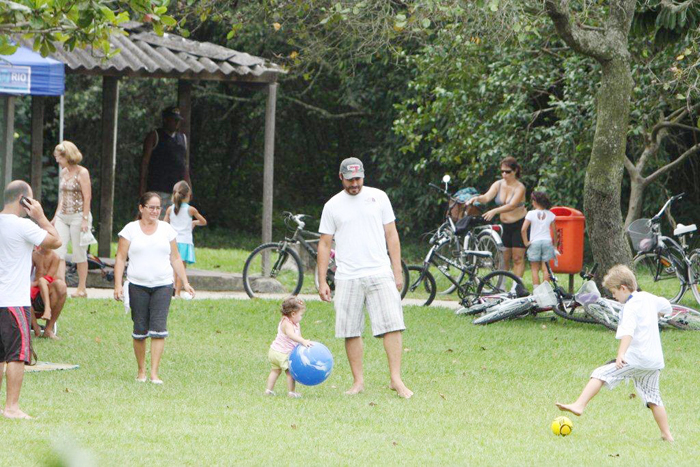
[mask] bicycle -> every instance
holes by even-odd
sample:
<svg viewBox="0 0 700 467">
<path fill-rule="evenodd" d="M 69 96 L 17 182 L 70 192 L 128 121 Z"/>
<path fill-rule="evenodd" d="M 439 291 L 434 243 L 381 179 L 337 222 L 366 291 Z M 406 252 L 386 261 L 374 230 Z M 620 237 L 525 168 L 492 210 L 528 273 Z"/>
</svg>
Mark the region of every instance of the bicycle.
<svg viewBox="0 0 700 467">
<path fill-rule="evenodd" d="M 503 269 L 504 265 L 503 254 L 504 247 L 499 234 L 500 226 L 496 225 L 486 224 L 477 212 L 467 212 L 465 217 L 458 218 L 464 214 L 464 209 L 457 209 L 465 203 L 448 192 L 450 175 L 445 175 L 442 180 L 445 185 L 444 189 L 429 182 L 429 186 L 439 192 L 448 199 L 448 206 L 445 216 L 445 222 L 439 227 L 449 234 L 449 241 L 441 247 L 442 254 L 449 257 L 454 261 L 463 265 L 465 260 L 470 259 L 475 267 L 480 270 L 479 275 Z M 486 251 L 491 252 L 491 257 L 464 256 L 462 251 Z M 453 293 L 457 288 L 451 281 L 446 290 L 439 292 L 441 295 Z M 441 272 L 446 275 L 450 275 L 451 263 L 443 263 Z M 456 282 L 460 283 L 464 278 L 464 272 L 458 268 Z M 457 210 L 462 214 L 454 214 Z"/>
<path fill-rule="evenodd" d="M 304 214 L 293 214 L 289 212 L 284 212 L 284 223 L 289 230 L 294 232 L 291 237 L 286 236 L 282 241 L 262 244 L 253 250 L 246 261 L 243 270 L 243 283 L 245 291 L 250 298 L 273 296 L 279 294 L 297 295 L 302 289 L 304 278 L 304 267 L 301 259 L 295 248 L 303 248 L 312 258 L 317 259 L 317 249 L 313 245 L 318 244 L 321 234 L 306 230 L 304 219 L 311 217 Z M 334 250 L 332 250 L 327 275 L 327 282 L 333 291 L 335 288 L 335 275 L 336 267 Z M 408 288 L 408 267 L 402 259 L 402 270 L 404 278 L 404 286 L 400 297 L 404 297 Z M 314 271 L 315 284 L 318 289 L 318 267 Z"/>
<path fill-rule="evenodd" d="M 686 238 L 697 230 L 696 225 L 684 226 L 680 223 L 674 230 L 673 235 L 678 237 L 679 241 L 661 234 L 661 220 L 663 215 L 672 205 L 676 201 L 682 198 L 685 194 L 679 194 L 668 199 L 659 212 L 650 219 L 639 219 L 630 224 L 627 230 L 634 249 L 637 253 L 633 260 L 635 269 L 641 278 L 650 276 L 654 283 L 665 281 L 665 289 L 672 289 L 671 297 L 665 296 L 673 303 L 678 303 L 690 288 L 695 299 L 700 305 L 700 290 L 697 283 L 700 278 L 700 249 L 688 250 Z"/>
<path fill-rule="evenodd" d="M 476 319 L 473 324 L 489 324 L 500 320 L 548 311 L 552 311 L 559 316 L 573 321 L 589 323 L 597 323 L 597 321 L 587 315 L 571 294 L 566 293 L 560 285 L 549 264 L 545 263 L 550 277 L 551 285 L 540 284 L 533 292 L 532 296 L 508 300 L 507 297 L 500 296 L 483 298 L 481 303 L 476 304 L 467 309 L 458 310 L 457 314 L 472 315 L 484 313 L 482 317 Z M 589 271 L 584 270 L 579 273 L 584 280 L 593 279 L 597 264 Z"/>
<path fill-rule="evenodd" d="M 454 237 L 453 222 L 449 219 L 433 233 L 429 241 L 431 247 L 422 264 L 409 266 L 409 272 L 416 271 L 415 276 L 412 272 L 409 277 L 415 277 L 408 289 L 407 297 L 412 298 L 415 292 L 424 306 L 429 306 L 435 298 L 437 291 L 435 279 L 430 270 L 431 265 L 435 266 L 455 287 L 463 307 L 470 307 L 482 296 L 503 294 L 508 297 L 514 297 L 526 290 L 521 279 L 511 272 L 499 270 L 491 272 L 481 277 L 479 273 L 479 266 L 483 261 L 492 258 L 492 253 L 487 251 L 461 250 L 459 259 L 455 259 L 442 253 L 444 247 L 450 243 Z M 450 274 L 448 266 L 458 271 L 457 278 Z"/>
</svg>

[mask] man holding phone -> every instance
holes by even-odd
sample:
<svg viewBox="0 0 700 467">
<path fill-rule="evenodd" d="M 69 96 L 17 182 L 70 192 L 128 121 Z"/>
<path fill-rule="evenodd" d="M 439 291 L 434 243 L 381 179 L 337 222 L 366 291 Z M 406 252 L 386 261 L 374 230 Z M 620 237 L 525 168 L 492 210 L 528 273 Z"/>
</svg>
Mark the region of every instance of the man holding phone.
<svg viewBox="0 0 700 467">
<path fill-rule="evenodd" d="M 0 294 L 0 362 L 6 362 L 7 391 L 5 408 L 2 413 L 6 418 L 25 419 L 32 418 L 19 409 L 19 399 L 24 373 L 24 365 L 30 363 L 32 354 L 30 329 L 31 317 L 30 279 L 32 263 L 32 252 L 35 246 L 53 249 L 60 247 L 61 241 L 57 232 L 46 217 L 39 202 L 32 199 L 32 189 L 25 181 L 17 180 L 8 184 L 3 193 L 4 207 L 0 214 Z M 24 219 L 28 215 L 34 222 Z"/>
</svg>

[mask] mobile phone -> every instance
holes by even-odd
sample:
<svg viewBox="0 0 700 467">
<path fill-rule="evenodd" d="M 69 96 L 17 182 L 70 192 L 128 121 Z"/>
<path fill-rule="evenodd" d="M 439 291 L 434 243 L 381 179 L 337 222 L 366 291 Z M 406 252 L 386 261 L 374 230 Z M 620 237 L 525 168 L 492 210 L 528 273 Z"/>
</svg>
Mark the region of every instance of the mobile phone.
<svg viewBox="0 0 700 467">
<path fill-rule="evenodd" d="M 20 200 L 20 204 L 24 207 L 28 209 L 31 208 L 31 202 L 28 197 L 24 196 L 21 196 Z"/>
</svg>

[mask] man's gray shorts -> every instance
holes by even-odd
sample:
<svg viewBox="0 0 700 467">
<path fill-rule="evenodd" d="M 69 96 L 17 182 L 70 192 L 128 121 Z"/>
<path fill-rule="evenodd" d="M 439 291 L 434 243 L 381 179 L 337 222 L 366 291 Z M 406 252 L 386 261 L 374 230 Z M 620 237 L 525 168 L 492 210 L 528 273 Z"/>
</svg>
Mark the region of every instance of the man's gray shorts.
<svg viewBox="0 0 700 467">
<path fill-rule="evenodd" d="M 396 287 L 395 280 L 391 272 L 349 280 L 336 280 L 334 303 L 336 314 L 336 337 L 343 338 L 360 337 L 364 329 L 364 307 L 369 313 L 373 336 L 378 337 L 390 332 L 405 330 L 400 294 Z"/>
<path fill-rule="evenodd" d="M 660 370 L 652 370 L 635 368 L 626 364 L 620 369 L 616 368 L 616 363 L 612 362 L 597 368 L 590 377 L 603 381 L 608 388 L 612 389 L 625 380 L 633 380 L 637 392 L 646 405 L 650 404 L 654 404 L 658 406 L 664 406 L 660 396 L 659 383 Z"/>
</svg>

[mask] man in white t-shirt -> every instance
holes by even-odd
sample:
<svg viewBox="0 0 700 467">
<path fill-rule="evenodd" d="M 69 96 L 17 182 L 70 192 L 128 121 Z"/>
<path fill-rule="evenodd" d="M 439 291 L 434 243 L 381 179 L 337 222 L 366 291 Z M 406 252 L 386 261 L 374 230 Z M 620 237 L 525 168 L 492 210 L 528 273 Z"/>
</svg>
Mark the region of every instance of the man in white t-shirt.
<svg viewBox="0 0 700 467">
<path fill-rule="evenodd" d="M 19 397 L 23 380 L 24 365 L 31 362 L 32 353 L 30 328 L 31 324 L 31 300 L 30 296 L 32 257 L 34 246 L 40 245 L 49 249 L 55 249 L 61 246 L 61 240 L 56 230 L 47 219 L 39 202 L 33 200 L 31 187 L 25 182 L 17 180 L 7 185 L 4 192 L 4 208 L 0 213 L 0 292 L 0 361 L 7 363 L 6 371 L 7 385 L 6 405 L 3 415 L 8 418 L 27 419 L 31 417 L 19 409 Z M 28 214 L 36 223 L 24 218 Z"/>
<path fill-rule="evenodd" d="M 364 384 L 362 363 L 363 351 L 364 307 L 369 312 L 374 337 L 383 337 L 390 373 L 390 386 L 400 397 L 409 398 L 414 394 L 405 385 L 401 378 L 402 332 L 405 328 L 399 291 L 403 286 L 400 243 L 395 224 L 395 218 L 390 201 L 385 193 L 379 189 L 363 186 L 364 170 L 362 162 L 356 158 L 348 158 L 341 163 L 339 176 L 344 189 L 328 201 L 324 207 L 319 230 L 321 234 L 318 250 L 319 294 L 323 301 L 331 302 L 331 293 L 326 276 L 333 239 L 336 245 L 335 256 L 336 263 L 334 304 L 336 312 L 336 337 L 343 338 L 354 381 L 352 387 L 345 393 L 351 395 L 363 392 Z"/>
</svg>

